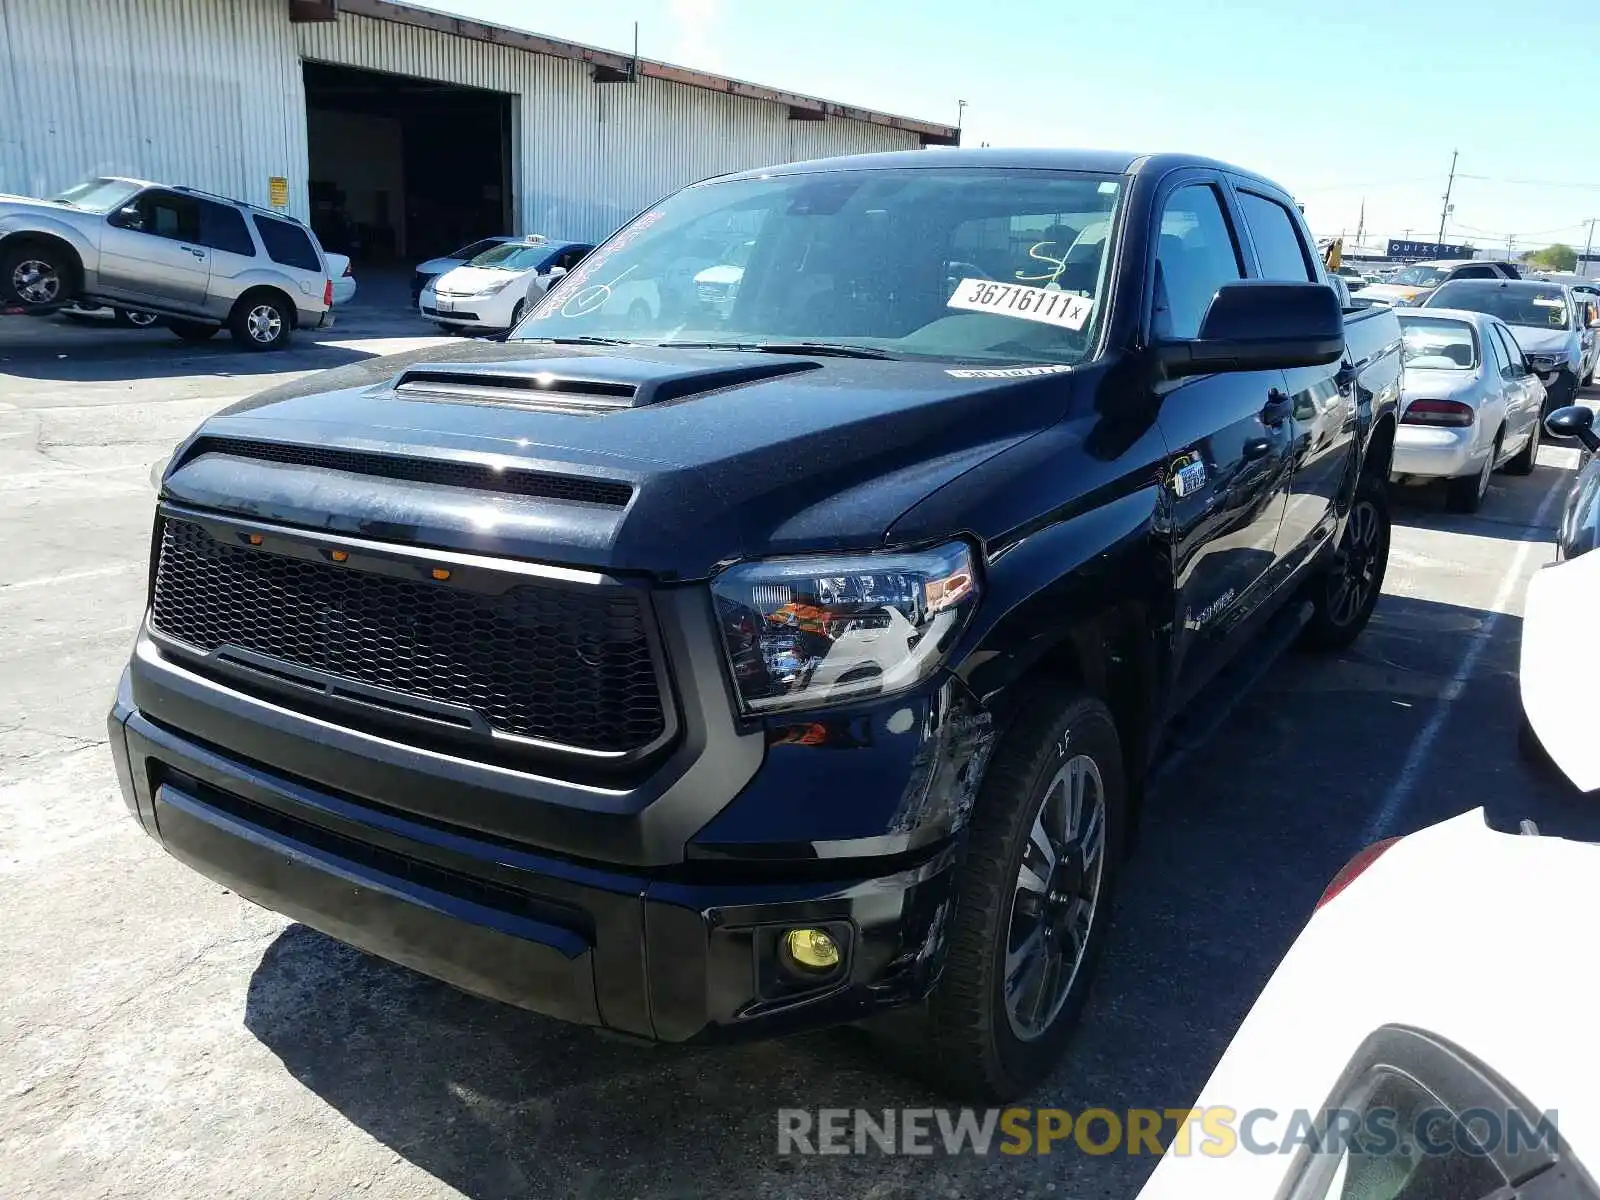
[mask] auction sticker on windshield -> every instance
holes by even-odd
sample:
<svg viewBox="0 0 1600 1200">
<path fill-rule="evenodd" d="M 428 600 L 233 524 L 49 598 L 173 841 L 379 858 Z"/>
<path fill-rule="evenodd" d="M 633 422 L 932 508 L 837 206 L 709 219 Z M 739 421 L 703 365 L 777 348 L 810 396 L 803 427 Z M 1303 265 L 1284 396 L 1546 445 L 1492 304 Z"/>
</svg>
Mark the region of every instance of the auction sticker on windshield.
<svg viewBox="0 0 1600 1200">
<path fill-rule="evenodd" d="M 999 283 L 988 280 L 967 278 L 962 280 L 948 302 L 948 307 L 1012 316 L 1020 319 L 1055 325 L 1076 331 L 1082 330 L 1092 312 L 1093 298 L 1048 288 Z"/>
</svg>

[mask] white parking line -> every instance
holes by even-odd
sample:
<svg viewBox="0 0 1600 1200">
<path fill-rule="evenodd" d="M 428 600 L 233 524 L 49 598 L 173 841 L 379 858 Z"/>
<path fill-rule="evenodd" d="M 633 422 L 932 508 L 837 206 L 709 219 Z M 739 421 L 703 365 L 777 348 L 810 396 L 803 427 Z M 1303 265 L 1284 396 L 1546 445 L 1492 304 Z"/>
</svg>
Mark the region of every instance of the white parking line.
<svg viewBox="0 0 1600 1200">
<path fill-rule="evenodd" d="M 1558 496 L 1563 494 L 1572 481 L 1567 472 L 1561 472 L 1552 483 L 1530 523 L 1530 531 L 1534 536 L 1521 542 L 1491 603 L 1488 615 L 1479 628 L 1478 635 L 1463 656 L 1440 697 L 1434 712 L 1414 740 L 1399 773 L 1377 809 L 1366 823 L 1359 843 L 1364 846 L 1385 837 L 1412 792 L 1454 704 L 1464 692 L 1494 634 L 1499 621 L 1521 581 L 1529 558 L 1535 548 L 1548 544 L 1537 535 Z"/>
<path fill-rule="evenodd" d="M 142 568 L 144 564 L 135 562 L 124 563 L 70 572 L 66 572 L 0 585 L 0 593 L 96 578 L 101 578 Z"/>
</svg>

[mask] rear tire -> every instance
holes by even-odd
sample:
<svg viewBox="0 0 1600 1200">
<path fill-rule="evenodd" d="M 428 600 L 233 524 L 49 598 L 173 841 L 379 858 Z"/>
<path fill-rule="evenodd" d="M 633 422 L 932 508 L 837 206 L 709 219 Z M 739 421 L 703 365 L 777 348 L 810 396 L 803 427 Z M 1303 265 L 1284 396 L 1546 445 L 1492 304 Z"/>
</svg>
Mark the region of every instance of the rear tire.
<svg viewBox="0 0 1600 1200">
<path fill-rule="evenodd" d="M 1507 475 L 1524 476 L 1531 474 L 1534 468 L 1537 451 L 1541 440 L 1543 424 L 1542 420 L 1535 420 L 1528 442 L 1522 450 L 1505 464 L 1503 469 Z"/>
<path fill-rule="evenodd" d="M 1496 461 L 1499 457 L 1503 432 L 1496 435 L 1490 454 L 1479 472 L 1471 476 L 1452 478 L 1446 483 L 1446 506 L 1451 513 L 1471 514 L 1479 511 L 1487 494 L 1489 482 Z"/>
<path fill-rule="evenodd" d="M 255 351 L 271 351 L 287 348 L 292 337 L 293 312 L 280 294 L 268 291 L 246 293 L 235 305 L 229 319 L 229 327 L 233 340 L 240 348 Z"/>
<path fill-rule="evenodd" d="M 1359 482 L 1333 563 L 1310 582 L 1309 597 L 1313 606 L 1312 615 L 1301 636 L 1304 646 L 1321 651 L 1339 651 L 1352 644 L 1369 622 L 1382 588 L 1389 554 L 1391 530 L 1387 487 L 1382 479 L 1365 473 Z"/>
<path fill-rule="evenodd" d="M 947 956 L 940 979 L 923 1008 L 897 1014 L 897 1042 L 915 1054 L 912 1065 L 961 1098 L 1002 1101 L 1022 1095 L 1045 1078 L 1061 1059 L 1082 1009 L 1109 927 L 1116 872 L 1124 848 L 1127 791 L 1121 745 L 1111 714 L 1101 701 L 1068 686 L 1041 691 L 1001 741 L 974 808 L 957 877 L 955 908 L 948 927 Z"/>
<path fill-rule="evenodd" d="M 217 325 L 174 319 L 169 319 L 166 323 L 168 329 L 181 340 L 192 343 L 201 343 L 209 340 L 221 330 Z"/>
</svg>

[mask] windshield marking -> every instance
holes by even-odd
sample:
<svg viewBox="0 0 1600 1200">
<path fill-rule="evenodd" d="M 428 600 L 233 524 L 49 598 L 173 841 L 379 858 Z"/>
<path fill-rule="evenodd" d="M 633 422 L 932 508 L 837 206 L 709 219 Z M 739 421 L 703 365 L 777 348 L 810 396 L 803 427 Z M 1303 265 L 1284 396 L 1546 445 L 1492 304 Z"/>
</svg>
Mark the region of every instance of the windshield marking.
<svg viewBox="0 0 1600 1200">
<path fill-rule="evenodd" d="M 947 369 L 945 373 L 953 378 L 968 379 L 1000 379 L 1023 378 L 1069 372 L 1075 368 L 1066 364 L 1054 364 L 1005 368 L 959 368 Z"/>
<path fill-rule="evenodd" d="M 662 218 L 664 212 L 658 209 L 639 217 L 632 225 L 610 240 L 602 249 L 592 253 L 574 270 L 565 275 L 557 286 L 548 293 L 543 301 L 531 314 L 531 320 L 545 319 L 564 309 L 569 301 L 577 299 L 576 293 L 595 275 L 599 268 L 619 251 L 626 248 L 643 232 Z M 616 283 L 615 279 L 601 287 L 608 288 Z"/>
<path fill-rule="evenodd" d="M 948 307 L 1014 317 L 1025 320 L 1054 325 L 1076 331 L 1083 330 L 1093 309 L 1093 298 L 1052 288 L 997 283 L 989 280 L 964 278 L 946 303 Z"/>
</svg>

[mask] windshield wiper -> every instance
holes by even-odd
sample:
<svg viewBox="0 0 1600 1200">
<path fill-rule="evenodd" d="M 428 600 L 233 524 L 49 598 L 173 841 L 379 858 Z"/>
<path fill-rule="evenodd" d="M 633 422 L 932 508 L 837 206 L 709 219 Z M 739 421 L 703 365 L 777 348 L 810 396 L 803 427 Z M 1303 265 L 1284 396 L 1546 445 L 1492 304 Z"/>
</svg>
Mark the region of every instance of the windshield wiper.
<svg viewBox="0 0 1600 1200">
<path fill-rule="evenodd" d="M 658 343 L 661 347 L 724 350 L 887 360 L 898 357 L 883 350 L 853 345 L 819 342 L 764 342 L 760 343 L 669 341 Z"/>
<path fill-rule="evenodd" d="M 570 337 L 537 337 L 516 339 L 520 341 L 541 342 L 556 344 L 596 345 L 626 346 L 640 344 L 630 340 L 614 338 L 591 336 L 574 336 Z"/>
</svg>

